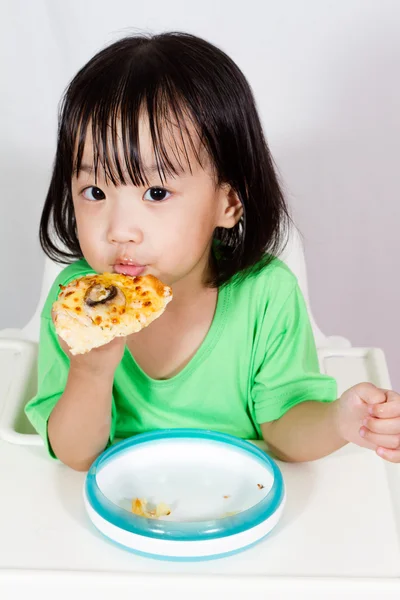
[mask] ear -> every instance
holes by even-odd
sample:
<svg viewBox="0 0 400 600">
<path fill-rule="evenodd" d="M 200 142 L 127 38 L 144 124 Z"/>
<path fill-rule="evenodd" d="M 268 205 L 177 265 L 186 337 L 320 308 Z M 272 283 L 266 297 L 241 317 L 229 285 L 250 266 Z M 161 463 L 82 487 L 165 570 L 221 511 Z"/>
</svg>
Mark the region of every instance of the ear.
<svg viewBox="0 0 400 600">
<path fill-rule="evenodd" d="M 237 194 L 229 184 L 223 184 L 220 189 L 220 208 L 218 221 L 216 226 L 230 229 L 234 227 L 239 221 L 243 214 L 243 206 Z"/>
</svg>

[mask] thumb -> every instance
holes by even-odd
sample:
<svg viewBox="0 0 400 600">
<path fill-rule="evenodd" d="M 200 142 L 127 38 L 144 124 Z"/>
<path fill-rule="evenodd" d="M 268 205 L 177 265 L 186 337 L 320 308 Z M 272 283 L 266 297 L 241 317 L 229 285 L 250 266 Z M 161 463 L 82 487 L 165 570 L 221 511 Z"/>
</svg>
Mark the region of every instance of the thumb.
<svg viewBox="0 0 400 600">
<path fill-rule="evenodd" d="M 369 405 L 380 404 L 386 402 L 387 398 L 386 391 L 382 389 L 377 387 L 373 383 L 364 382 L 354 386 L 353 390 L 363 402 Z"/>
</svg>

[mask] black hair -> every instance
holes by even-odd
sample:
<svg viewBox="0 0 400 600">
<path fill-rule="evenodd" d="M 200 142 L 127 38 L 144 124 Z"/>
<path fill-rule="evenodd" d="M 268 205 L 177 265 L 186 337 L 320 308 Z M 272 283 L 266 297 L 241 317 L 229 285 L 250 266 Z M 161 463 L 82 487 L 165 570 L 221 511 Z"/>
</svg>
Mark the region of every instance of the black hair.
<svg viewBox="0 0 400 600">
<path fill-rule="evenodd" d="M 284 248 L 291 220 L 262 128 L 251 89 L 241 70 L 223 51 L 203 39 L 187 33 L 171 32 L 157 35 L 142 34 L 123 38 L 97 53 L 76 75 L 67 88 L 60 107 L 57 148 L 51 181 L 42 214 L 40 226 L 40 243 L 45 253 L 55 262 L 66 263 L 83 257 L 78 238 L 72 200 L 71 182 L 74 171 L 79 173 L 87 130 L 91 123 L 94 152 L 94 168 L 96 176 L 99 162 L 114 185 L 126 184 L 123 172 L 127 172 L 133 185 L 147 184 L 139 149 L 138 131 L 139 113 L 144 109 L 147 113 L 157 166 L 162 180 L 177 171 L 164 145 L 163 132 L 173 118 L 182 133 L 179 141 L 185 152 L 185 139 L 189 141 L 199 163 L 201 159 L 188 127 L 188 116 L 212 163 L 218 183 L 228 183 L 237 194 L 243 206 L 243 216 L 233 229 L 216 228 L 214 237 L 219 241 L 215 275 L 210 284 L 216 286 L 224 285 L 235 273 L 243 274 L 260 264 L 265 265 Z M 117 152 L 117 120 L 122 131 L 123 158 Z"/>
</svg>

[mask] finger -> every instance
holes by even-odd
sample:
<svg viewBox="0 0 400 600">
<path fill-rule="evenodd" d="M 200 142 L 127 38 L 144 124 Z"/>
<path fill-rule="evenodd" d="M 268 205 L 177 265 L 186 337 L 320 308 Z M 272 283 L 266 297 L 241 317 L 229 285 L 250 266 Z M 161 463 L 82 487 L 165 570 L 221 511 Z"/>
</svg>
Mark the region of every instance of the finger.
<svg viewBox="0 0 400 600">
<path fill-rule="evenodd" d="M 363 421 L 363 425 L 371 432 L 379 434 L 400 434 L 400 418 L 395 418 L 381 419 L 372 417 L 368 417 Z"/>
<path fill-rule="evenodd" d="M 384 459 L 390 462 L 395 463 L 400 463 L 400 450 L 394 450 L 383 447 L 378 447 L 376 451 L 377 454 Z"/>
<path fill-rule="evenodd" d="M 377 387 L 371 383 L 366 383 L 357 384 L 353 389 L 356 393 L 364 403 L 371 405 L 375 405 L 383 403 L 387 401 L 386 391 Z"/>
<path fill-rule="evenodd" d="M 365 440 L 375 445 L 394 450 L 400 448 L 400 435 L 391 435 L 379 434 L 373 433 L 364 427 L 361 427 L 359 434 Z"/>
<path fill-rule="evenodd" d="M 390 419 L 400 417 L 400 399 L 399 394 L 387 392 L 387 396 L 391 398 L 391 400 L 384 403 L 371 406 L 368 407 L 368 411 L 371 416 L 381 419 Z"/>
</svg>

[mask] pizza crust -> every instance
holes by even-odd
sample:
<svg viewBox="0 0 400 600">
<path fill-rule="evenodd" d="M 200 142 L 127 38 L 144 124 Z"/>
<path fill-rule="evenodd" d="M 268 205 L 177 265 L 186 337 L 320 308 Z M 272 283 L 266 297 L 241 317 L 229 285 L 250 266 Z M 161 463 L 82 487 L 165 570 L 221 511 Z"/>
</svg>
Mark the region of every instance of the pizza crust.
<svg viewBox="0 0 400 600">
<path fill-rule="evenodd" d="M 77 279 L 64 286 L 60 286 L 61 291 L 57 300 L 53 305 L 53 317 L 57 334 L 68 344 L 72 355 L 87 353 L 92 349 L 106 344 L 116 337 L 126 336 L 137 332 L 146 327 L 163 313 L 167 305 L 172 299 L 172 290 L 152 275 L 134 277 L 112 273 L 105 273 L 97 275 L 88 275 Z"/>
</svg>

